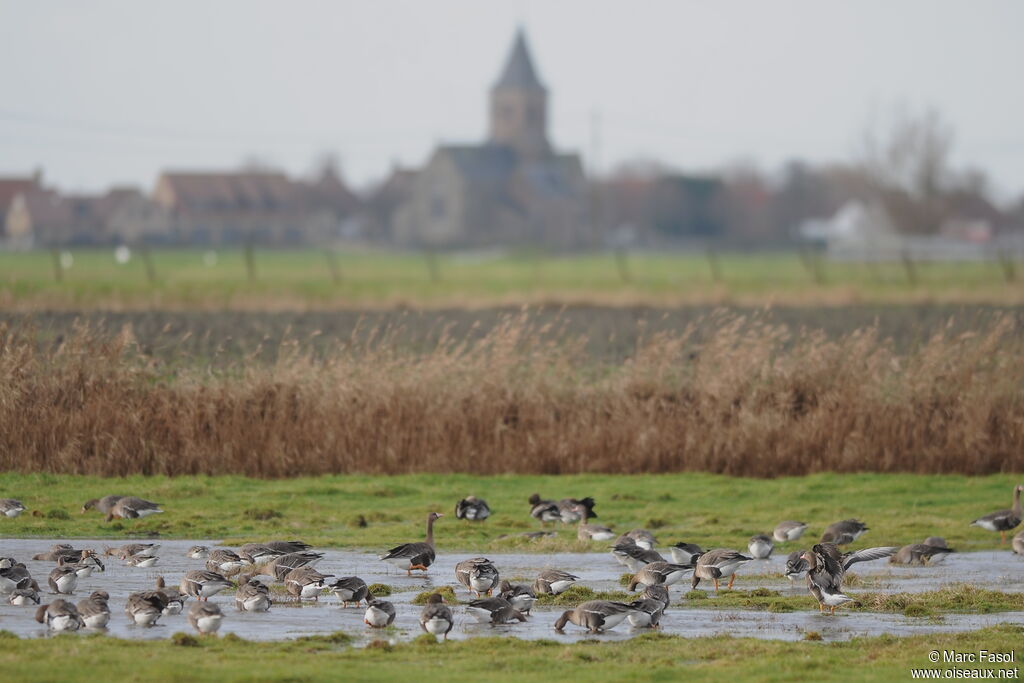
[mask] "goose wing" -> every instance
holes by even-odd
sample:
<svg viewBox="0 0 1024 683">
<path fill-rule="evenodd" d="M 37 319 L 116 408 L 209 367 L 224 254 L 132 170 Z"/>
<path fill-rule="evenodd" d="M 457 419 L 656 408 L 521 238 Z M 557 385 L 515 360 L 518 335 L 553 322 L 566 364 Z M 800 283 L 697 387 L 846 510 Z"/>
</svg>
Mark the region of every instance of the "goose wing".
<svg viewBox="0 0 1024 683">
<path fill-rule="evenodd" d="M 856 563 L 870 561 L 889 557 L 895 554 L 899 549 L 898 547 L 876 547 L 855 551 L 842 556 L 842 565 L 843 570 L 849 569 L 850 566 Z"/>
</svg>

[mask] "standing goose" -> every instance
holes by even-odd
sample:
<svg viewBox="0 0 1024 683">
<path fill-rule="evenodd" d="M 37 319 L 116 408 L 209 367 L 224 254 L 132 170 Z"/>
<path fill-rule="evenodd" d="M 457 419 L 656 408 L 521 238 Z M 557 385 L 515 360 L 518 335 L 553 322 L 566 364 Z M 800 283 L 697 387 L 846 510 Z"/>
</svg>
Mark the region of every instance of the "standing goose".
<svg viewBox="0 0 1024 683">
<path fill-rule="evenodd" d="M 247 582 L 242 584 L 239 588 L 235 595 L 235 600 L 236 608 L 241 611 L 262 612 L 268 611 L 272 604 L 269 587 L 262 583 L 257 578 L 252 578 Z"/>
<path fill-rule="evenodd" d="M 765 534 L 759 534 L 751 537 L 748 543 L 748 549 L 751 555 L 755 559 L 766 559 L 770 557 L 774 549 L 774 543 L 771 537 Z"/>
<path fill-rule="evenodd" d="M 204 601 L 222 591 L 233 586 L 233 583 L 221 574 L 205 570 L 190 570 L 184 576 L 179 587 L 182 592 L 195 598 L 200 601 Z"/>
<path fill-rule="evenodd" d="M 206 562 L 206 567 L 208 570 L 220 573 L 226 576 L 236 574 L 244 568 L 252 564 L 251 562 L 232 551 L 227 549 L 216 549 L 211 551 Z"/>
<path fill-rule="evenodd" d="M 195 602 L 191 607 L 188 614 L 188 620 L 194 629 L 202 635 L 211 635 L 216 633 L 219 629 L 224 618 L 224 614 L 216 604 Z"/>
<path fill-rule="evenodd" d="M 998 511 L 972 521 L 971 526 L 977 526 L 986 530 L 999 532 L 1001 537 L 1001 545 L 1006 543 L 1006 533 L 1019 525 L 1024 517 L 1024 509 L 1022 511 L 1021 494 L 1024 489 L 1024 485 L 1017 485 L 1013 490 L 1014 500 L 1012 508 Z"/>
<path fill-rule="evenodd" d="M 204 559 L 208 557 L 211 549 L 207 546 L 201 545 L 195 545 L 186 550 L 185 556 L 191 559 Z"/>
<path fill-rule="evenodd" d="M 95 591 L 87 598 L 81 601 L 77 605 L 77 609 L 86 627 L 96 629 L 101 629 L 106 627 L 110 619 L 109 594 L 105 591 Z"/>
<path fill-rule="evenodd" d="M 125 607 L 125 612 L 134 624 L 147 627 L 155 625 L 167 605 L 166 596 L 158 591 L 145 591 L 130 594 Z"/>
<path fill-rule="evenodd" d="M 956 552 L 947 547 L 943 538 L 929 537 L 924 543 L 904 545 L 894 554 L 889 557 L 889 562 L 893 564 L 918 565 L 925 565 L 936 564 L 942 561 L 947 554 Z"/>
<path fill-rule="evenodd" d="M 779 523 L 775 528 L 773 532 L 774 539 L 779 542 L 785 542 L 798 540 L 804 533 L 809 526 L 805 523 L 797 521 L 788 520 Z"/>
<path fill-rule="evenodd" d="M 635 591 L 640 584 L 644 587 L 662 585 L 668 586 L 677 582 L 686 575 L 693 571 L 693 565 L 687 564 L 678 564 L 663 562 L 653 562 L 642 567 L 632 578 L 629 584 L 629 591 Z"/>
<path fill-rule="evenodd" d="M 604 541 L 611 540 L 617 536 L 610 528 L 601 525 L 586 523 L 581 517 L 577 530 L 577 536 L 579 540 Z"/>
<path fill-rule="evenodd" d="M 489 598 L 473 600 L 466 606 L 466 611 L 482 623 L 507 624 L 526 621 L 526 617 L 519 611 L 513 607 L 509 601 L 500 597 L 489 597 Z"/>
<path fill-rule="evenodd" d="M 461 561 L 455 566 L 455 575 L 458 581 L 470 591 L 475 592 L 478 598 L 485 593 L 490 596 L 493 590 L 499 583 L 499 572 L 491 561 L 486 558 L 479 557 Z"/>
<path fill-rule="evenodd" d="M 59 594 L 73 594 L 78 582 L 78 575 L 73 565 L 62 565 L 53 569 L 50 573 L 48 579 L 48 584 L 53 592 Z"/>
<path fill-rule="evenodd" d="M 731 549 L 720 548 L 705 552 L 698 557 L 691 582 L 692 588 L 696 588 L 702 579 L 713 580 L 716 592 L 719 588 L 719 581 L 728 576 L 730 580 L 727 588 L 731 590 L 735 580 L 736 571 L 745 564 L 753 559 Z"/>
<path fill-rule="evenodd" d="M 116 495 L 109 495 L 102 498 L 89 500 L 85 502 L 81 510 L 83 514 L 91 509 L 95 509 L 105 516 L 110 514 L 114 507 L 124 496 Z"/>
<path fill-rule="evenodd" d="M 483 521 L 490 516 L 490 509 L 486 501 L 475 496 L 471 495 L 459 501 L 455 507 L 455 517 L 458 519 L 464 519 L 470 521 Z"/>
<path fill-rule="evenodd" d="M 323 553 L 304 551 L 297 551 L 279 556 L 266 565 L 266 568 L 270 570 L 277 581 L 283 582 L 288 573 L 295 569 L 302 567 L 312 567 L 321 561 L 324 556 Z"/>
<path fill-rule="evenodd" d="M 672 557 L 674 562 L 680 564 L 690 564 L 695 562 L 694 556 L 702 554 L 704 551 L 699 545 L 690 543 L 679 542 L 669 548 Z"/>
<path fill-rule="evenodd" d="M 317 601 L 325 586 L 325 580 L 334 576 L 322 574 L 310 566 L 303 566 L 295 569 L 288 573 L 284 580 L 285 587 L 289 594 L 300 599 L 311 598 Z"/>
<path fill-rule="evenodd" d="M 166 600 L 166 604 L 162 611 L 163 615 L 176 615 L 181 613 L 188 596 L 176 588 L 167 586 L 163 576 L 158 576 L 156 582 L 156 590 L 163 594 Z"/>
<path fill-rule="evenodd" d="M 647 550 L 652 550 L 657 543 L 656 537 L 649 531 L 645 529 L 634 529 L 624 534 L 624 536 L 630 538 L 640 547 Z"/>
<path fill-rule="evenodd" d="M 330 590 L 342 601 L 342 606 L 347 608 L 352 602 L 357 608 L 362 600 L 370 601 L 370 596 L 368 587 L 365 581 L 359 577 L 355 576 L 337 578 L 335 582 L 329 585 Z"/>
<path fill-rule="evenodd" d="M 427 602 L 420 615 L 420 625 L 423 630 L 434 635 L 443 635 L 446 641 L 447 636 L 454 624 L 454 619 L 450 608 L 444 604 L 442 596 L 437 593 L 430 595 Z"/>
<path fill-rule="evenodd" d="M 523 613 L 529 615 L 532 608 L 536 602 L 537 598 L 535 592 L 531 587 L 520 584 L 512 584 L 506 580 L 502 580 L 499 586 L 499 596 L 508 601 L 514 608 Z"/>
<path fill-rule="evenodd" d="M 373 599 L 368 602 L 367 608 L 364 614 L 364 623 L 373 628 L 383 628 L 390 625 L 394 622 L 396 615 L 396 611 L 392 603 L 388 601 L 377 599 Z"/>
<path fill-rule="evenodd" d="M 565 591 L 578 581 L 580 577 L 558 570 L 551 569 L 541 570 L 533 585 L 533 590 L 537 594 L 557 595 Z"/>
<path fill-rule="evenodd" d="M 558 502 L 559 517 L 562 523 L 567 524 L 571 524 L 580 521 L 586 522 L 592 518 L 597 518 L 597 514 L 594 512 L 595 500 L 591 497 L 587 497 L 583 499 L 566 498 Z"/>
<path fill-rule="evenodd" d="M 663 585 L 647 586 L 639 599 L 629 604 L 638 611 L 627 616 L 631 625 L 638 628 L 657 628 L 661 618 L 670 603 L 668 589 Z"/>
<path fill-rule="evenodd" d="M 865 524 L 853 518 L 831 524 L 824 531 L 821 538 L 821 543 L 830 543 L 836 545 L 846 545 L 853 542 L 869 529 Z"/>
<path fill-rule="evenodd" d="M 108 522 L 115 518 L 122 519 L 134 519 L 143 518 L 155 514 L 159 514 L 163 513 L 160 504 L 133 496 L 129 496 L 120 498 L 107 513 L 106 520 Z"/>
<path fill-rule="evenodd" d="M 411 576 L 411 570 L 420 570 L 425 572 L 435 559 L 435 553 L 433 533 L 433 525 L 436 520 L 443 517 L 442 513 L 431 512 L 427 517 L 426 528 L 426 537 L 424 542 L 407 543 L 393 548 L 378 558 L 408 572 L 407 575 Z"/>
<path fill-rule="evenodd" d="M 0 515 L 10 518 L 18 517 L 26 508 L 19 500 L 8 498 L 6 499 L 0 499 Z"/>
<path fill-rule="evenodd" d="M 811 551 L 804 552 L 802 557 L 807 564 L 807 583 L 809 590 L 819 603 L 819 612 L 828 607 L 833 615 L 836 607 L 854 600 L 841 592 L 846 570 L 855 563 L 875 560 L 891 556 L 898 549 L 894 547 L 876 547 L 842 554 L 834 543 L 822 543 L 814 546 Z"/>
<path fill-rule="evenodd" d="M 632 614 L 636 614 L 640 610 L 627 603 L 603 600 L 594 600 L 583 603 L 574 609 L 564 612 L 555 623 L 554 627 L 557 632 L 563 631 L 566 624 L 570 622 L 576 625 L 587 629 L 589 633 L 599 633 L 613 628 Z"/>
<path fill-rule="evenodd" d="M 561 521 L 561 515 L 558 504 L 553 501 L 541 499 L 538 493 L 533 493 L 528 500 L 531 506 L 530 515 L 541 522 L 542 525 L 549 522 L 554 522 Z"/>
<path fill-rule="evenodd" d="M 47 605 L 42 605 L 36 610 L 35 618 L 37 622 L 45 624 L 51 629 L 57 631 L 75 631 L 82 627 L 84 623 L 74 604 L 62 599 L 57 599 Z"/>
</svg>

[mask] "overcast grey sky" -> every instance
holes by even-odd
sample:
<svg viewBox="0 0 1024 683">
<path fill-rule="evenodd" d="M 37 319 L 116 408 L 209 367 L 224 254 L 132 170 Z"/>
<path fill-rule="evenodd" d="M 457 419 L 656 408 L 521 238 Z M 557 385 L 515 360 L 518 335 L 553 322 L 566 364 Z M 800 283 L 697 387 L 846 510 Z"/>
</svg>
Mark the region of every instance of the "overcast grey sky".
<svg viewBox="0 0 1024 683">
<path fill-rule="evenodd" d="M 579 150 L 590 167 L 607 168 L 636 157 L 655 157 L 686 171 L 708 171 L 746 160 L 769 170 L 795 156 L 817 162 L 852 158 L 868 122 L 899 107 L 937 108 L 956 131 L 955 163 L 986 168 L 1003 197 L 1024 194 L 1024 1 L 918 1 L 650 2 L 430 0 L 397 2 L 202 0 L 151 2 L 135 0 L 0 1 L 0 175 L 43 168 L 49 181 L 70 190 L 97 190 L 118 182 L 151 187 L 160 168 L 230 168 L 253 156 L 294 172 L 306 172 L 323 151 L 336 152 L 350 181 L 358 187 L 387 173 L 392 164 L 421 165 L 436 142 L 476 142 L 486 133 L 486 93 L 504 61 L 517 25 L 524 24 L 540 75 L 551 91 L 552 138 L 560 148 Z M 593 112 L 599 112 L 599 145 L 593 145 Z"/>
</svg>

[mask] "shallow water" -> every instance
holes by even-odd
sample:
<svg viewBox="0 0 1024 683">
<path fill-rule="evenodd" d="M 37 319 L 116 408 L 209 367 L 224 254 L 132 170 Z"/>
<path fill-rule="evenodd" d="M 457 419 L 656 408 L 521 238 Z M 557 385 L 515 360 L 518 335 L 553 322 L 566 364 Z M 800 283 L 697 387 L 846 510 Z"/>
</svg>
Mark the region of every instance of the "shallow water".
<svg viewBox="0 0 1024 683">
<path fill-rule="evenodd" d="M 441 553 L 428 576 L 407 577 L 369 553 L 344 550 L 323 550 L 325 557 L 316 568 L 339 576 L 358 575 L 370 584 L 378 582 L 392 586 L 394 592 L 388 599 L 397 606 L 396 630 L 384 632 L 366 627 L 361 620 L 365 608 L 341 608 L 333 594 L 299 604 L 277 594 L 271 612 L 258 614 L 236 611 L 232 592 L 224 592 L 212 598 L 227 614 L 220 632 L 254 640 L 271 640 L 344 631 L 363 643 L 382 637 L 404 641 L 420 634 L 418 606 L 410 604 L 417 593 L 433 587 L 454 585 L 461 600 L 469 595 L 454 581 L 454 565 L 472 553 Z M 1000 623 L 1024 623 L 1024 612 L 985 614 L 949 614 L 937 619 L 873 613 L 840 613 L 830 618 L 815 611 L 780 613 L 734 609 L 698 609 L 673 605 L 662 620 L 662 632 L 690 637 L 721 634 L 784 640 L 800 640 L 806 631 L 818 631 L 826 641 L 881 634 L 905 635 L 970 630 Z M 954 554 L 943 564 L 931 567 L 897 567 L 883 561 L 856 565 L 848 592 L 919 592 L 961 582 L 1002 591 L 1024 592 L 1024 558 L 1005 551 Z M 112 615 L 107 634 L 123 638 L 160 639 L 190 628 L 185 615 L 163 616 L 152 629 L 131 625 L 122 609 L 130 592 L 151 589 L 162 574 L 170 585 L 177 585 L 184 571 L 203 567 L 203 561 L 185 558 L 184 552 L 196 543 L 217 547 L 210 541 L 161 541 L 160 560 L 155 567 L 144 569 L 127 566 L 113 557 L 103 559 L 108 570 L 80 580 L 73 601 L 84 599 L 93 589 L 109 591 Z M 623 590 L 618 581 L 625 569 L 607 553 L 560 553 L 556 554 L 489 554 L 505 578 L 527 581 L 547 566 L 573 572 L 581 577 L 580 583 L 596 590 Z M 564 607 L 536 607 L 528 623 L 500 626 L 480 625 L 459 606 L 452 607 L 457 622 L 449 638 L 501 635 L 572 642 L 590 636 L 570 624 L 565 634 L 557 634 L 551 626 Z M 795 595 L 806 593 L 803 581 L 792 583 L 783 577 L 784 553 L 768 560 L 751 562 L 738 576 L 737 589 L 763 587 Z M 45 580 L 54 563 L 26 559 L 49 548 L 53 539 L 0 539 L 0 556 L 12 556 L 24 562 L 44 590 L 43 603 L 51 600 Z M 0 628 L 24 637 L 44 637 L 48 632 L 33 619 L 35 607 L 16 607 L 0 598 Z M 599 637 L 606 639 L 626 639 L 637 633 L 624 624 Z M 75 539 L 74 547 L 102 550 L 110 541 Z M 674 604 L 690 589 L 688 583 L 670 588 Z"/>
</svg>

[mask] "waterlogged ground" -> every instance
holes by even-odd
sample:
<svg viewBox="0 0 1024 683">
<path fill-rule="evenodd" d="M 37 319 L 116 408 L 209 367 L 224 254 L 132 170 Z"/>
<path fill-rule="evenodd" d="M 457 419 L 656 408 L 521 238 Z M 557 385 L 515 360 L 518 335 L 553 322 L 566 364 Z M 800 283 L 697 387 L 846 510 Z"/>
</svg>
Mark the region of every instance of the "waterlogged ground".
<svg viewBox="0 0 1024 683">
<path fill-rule="evenodd" d="M 232 592 L 224 592 L 212 598 L 227 614 L 221 633 L 233 633 L 248 640 L 275 640 L 342 631 L 355 636 L 358 645 L 383 637 L 393 640 L 408 640 L 421 634 L 417 619 L 421 608 L 411 602 L 422 591 L 454 584 L 454 564 L 470 554 L 442 554 L 426 576 L 407 577 L 365 552 L 326 550 L 318 569 L 325 573 L 362 576 L 368 583 L 385 583 L 395 591 L 389 597 L 399 612 L 394 627 L 381 633 L 362 624 L 363 609 L 342 609 L 334 596 L 328 593 L 317 602 L 297 603 L 279 592 L 270 613 L 256 614 L 235 611 Z M 709 588 L 707 600 L 684 599 L 690 585 L 672 587 L 673 605 L 661 622 L 665 633 L 691 637 L 727 634 L 735 636 L 799 641 L 812 631 L 828 641 L 883 634 L 904 635 L 967 631 L 1002 623 L 1024 624 L 1024 612 L 1000 612 L 988 614 L 945 613 L 938 616 L 912 617 L 889 613 L 847 612 L 831 617 L 819 615 L 814 608 L 783 613 L 714 607 L 715 594 Z M 1006 592 L 1024 593 L 1024 559 L 1004 550 L 956 554 L 939 566 L 923 568 L 895 567 L 883 562 L 859 565 L 848 592 L 852 595 L 865 591 L 881 593 L 930 591 L 956 583 Z M 152 588 L 158 575 L 165 576 L 168 584 L 176 585 L 185 571 L 202 567 L 202 561 L 185 558 L 185 550 L 194 544 L 217 545 L 206 541 L 161 541 L 158 566 L 146 569 L 131 568 L 112 557 L 106 559 L 107 571 L 80 580 L 73 600 L 83 600 L 93 589 L 111 593 L 112 620 L 107 633 L 121 638 L 160 639 L 190 628 L 184 615 L 164 616 L 155 628 L 131 626 L 122 609 L 130 592 Z M 543 568 L 559 568 L 579 575 L 581 584 L 598 591 L 622 591 L 619 579 L 625 570 L 608 553 L 489 554 L 504 577 L 528 582 Z M 528 639 L 551 639 L 569 644 L 589 636 L 571 625 L 564 635 L 556 633 L 551 626 L 564 607 L 538 605 L 528 623 L 495 627 L 478 623 L 459 605 L 455 605 L 456 625 L 449 638 L 504 635 Z M 789 597 L 807 595 L 802 581 L 794 584 L 782 577 L 785 554 L 750 564 L 736 582 L 736 589 L 768 588 Z M 24 562 L 43 588 L 53 563 L 26 559 L 45 550 L 55 541 L 46 539 L 9 539 L 0 541 L 0 556 L 12 556 Z M 48 632 L 33 619 L 35 608 L 14 606 L 0 600 L 0 628 L 24 637 L 45 637 Z M 601 638 L 626 639 L 635 635 L 625 623 Z M 77 539 L 74 547 L 104 549 L 105 541 Z M 459 586 L 458 600 L 469 601 L 469 595 Z M 44 593 L 44 603 L 54 597 Z"/>
</svg>

